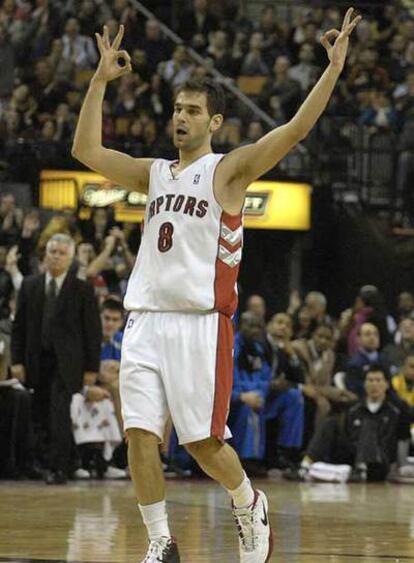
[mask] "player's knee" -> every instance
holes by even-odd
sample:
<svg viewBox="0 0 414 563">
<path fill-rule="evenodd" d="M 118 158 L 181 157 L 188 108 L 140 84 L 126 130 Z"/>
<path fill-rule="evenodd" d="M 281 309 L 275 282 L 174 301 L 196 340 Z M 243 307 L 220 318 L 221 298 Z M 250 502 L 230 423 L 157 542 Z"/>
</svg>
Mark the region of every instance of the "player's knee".
<svg viewBox="0 0 414 563">
<path fill-rule="evenodd" d="M 136 428 L 131 428 L 126 431 L 128 436 L 128 447 L 135 457 L 145 459 L 153 453 L 158 451 L 159 438 L 154 434 L 148 431 L 142 429 Z"/>
<path fill-rule="evenodd" d="M 201 459 L 206 456 L 208 457 L 218 450 L 223 446 L 220 441 L 213 437 L 212 437 L 199 441 L 190 443 L 185 445 L 186 449 L 191 456 L 196 459 Z"/>
</svg>

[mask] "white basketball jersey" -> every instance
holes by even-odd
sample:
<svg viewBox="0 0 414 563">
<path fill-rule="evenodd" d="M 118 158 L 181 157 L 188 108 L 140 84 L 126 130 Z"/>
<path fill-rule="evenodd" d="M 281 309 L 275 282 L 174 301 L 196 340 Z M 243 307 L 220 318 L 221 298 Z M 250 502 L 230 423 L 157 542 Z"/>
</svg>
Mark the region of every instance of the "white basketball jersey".
<svg viewBox="0 0 414 563">
<path fill-rule="evenodd" d="M 200 312 L 219 311 L 231 317 L 237 306 L 237 294 L 236 285 L 242 250 L 242 215 L 233 216 L 224 212 L 216 200 L 213 191 L 213 180 L 216 167 L 223 155 L 210 153 L 200 158 L 174 176 L 172 172 L 172 162 L 162 159 L 155 160 L 151 166 L 148 197 L 142 238 L 137 260 L 130 278 L 124 304 L 127 310 Z"/>
</svg>

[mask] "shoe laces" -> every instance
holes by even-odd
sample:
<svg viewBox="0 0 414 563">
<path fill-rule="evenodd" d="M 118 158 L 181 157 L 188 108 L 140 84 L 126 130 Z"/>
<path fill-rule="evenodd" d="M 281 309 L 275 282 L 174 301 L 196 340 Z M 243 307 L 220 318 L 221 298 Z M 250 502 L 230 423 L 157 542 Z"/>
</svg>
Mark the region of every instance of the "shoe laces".
<svg viewBox="0 0 414 563">
<path fill-rule="evenodd" d="M 254 552 L 257 547 L 258 541 L 258 537 L 256 524 L 257 520 L 257 511 L 252 507 L 246 508 L 234 509 L 233 513 L 237 525 L 238 531 L 242 546 L 243 551 L 248 552 Z"/>
<path fill-rule="evenodd" d="M 154 563 L 158 561 L 160 562 L 164 561 L 164 556 L 168 555 L 169 550 L 171 542 L 170 538 L 161 537 L 150 541 L 149 548 L 146 557 L 142 563 Z"/>
</svg>

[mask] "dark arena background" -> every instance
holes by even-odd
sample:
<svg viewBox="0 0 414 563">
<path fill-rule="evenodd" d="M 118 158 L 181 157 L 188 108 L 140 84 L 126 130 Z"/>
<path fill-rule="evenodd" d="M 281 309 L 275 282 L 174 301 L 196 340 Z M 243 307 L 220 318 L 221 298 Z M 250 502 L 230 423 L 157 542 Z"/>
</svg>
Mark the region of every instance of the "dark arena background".
<svg viewBox="0 0 414 563">
<path fill-rule="evenodd" d="M 147 196 L 129 190 L 88 169 L 70 154 L 80 109 L 99 60 L 95 37 L 106 24 L 112 42 L 121 24 L 126 28 L 122 46 L 131 56 L 132 71 L 107 85 L 102 114 L 102 144 L 136 158 L 179 158 L 173 142 L 174 91 L 190 78 L 210 77 L 225 88 L 227 106 L 223 125 L 213 138 L 213 151 L 223 153 L 255 142 L 272 129 L 291 120 L 330 62 L 319 38 L 328 30 L 341 27 L 348 2 L 277 0 L 0 0 L 0 563 L 51 562 L 95 563 L 140 561 L 148 545 L 129 473 L 119 394 L 121 343 L 128 316 L 121 305 L 140 244 Z M 351 36 L 346 64 L 327 107 L 310 134 L 246 193 L 242 262 L 238 283 L 239 307 L 235 317 L 234 385 L 228 420 L 234 446 L 249 477 L 268 497 L 276 544 L 270 562 L 345 563 L 414 562 L 414 0 L 356 0 L 351 5 L 363 18 Z M 233 563 L 240 560 L 228 493 L 207 477 L 179 443 L 170 421 L 160 448 L 171 528 L 180 545 L 181 561 Z M 57 281 L 57 294 L 48 294 L 48 253 L 54 242 L 75 248 L 67 266 L 72 285 Z M 86 361 L 94 346 L 100 359 L 96 369 Z"/>
</svg>

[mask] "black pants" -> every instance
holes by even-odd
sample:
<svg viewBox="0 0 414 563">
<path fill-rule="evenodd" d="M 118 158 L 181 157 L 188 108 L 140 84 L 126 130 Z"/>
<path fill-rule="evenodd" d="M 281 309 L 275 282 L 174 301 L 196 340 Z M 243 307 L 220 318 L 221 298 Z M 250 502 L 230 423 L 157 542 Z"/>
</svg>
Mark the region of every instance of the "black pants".
<svg viewBox="0 0 414 563">
<path fill-rule="evenodd" d="M 41 352 L 40 367 L 41 378 L 34 394 L 34 419 L 37 432 L 37 446 L 38 456 L 43 466 L 55 471 L 59 470 L 67 473 L 70 469 L 70 462 L 73 449 L 73 441 L 70 408 L 72 395 L 59 373 L 57 361 L 53 352 Z"/>
<path fill-rule="evenodd" d="M 18 390 L 11 388 L 2 388 L 0 391 L 0 476 L 12 478 L 24 473 L 31 466 L 33 462 L 32 456 L 33 438 L 31 419 L 31 395 L 29 391 L 25 390 Z"/>
<path fill-rule="evenodd" d="M 307 454 L 311 457 L 313 461 L 322 461 L 327 463 L 340 464 L 346 464 L 353 465 L 355 456 L 351 445 L 342 431 L 342 426 L 338 417 L 331 416 L 326 418 L 315 433 L 311 440 L 307 449 Z"/>
</svg>

